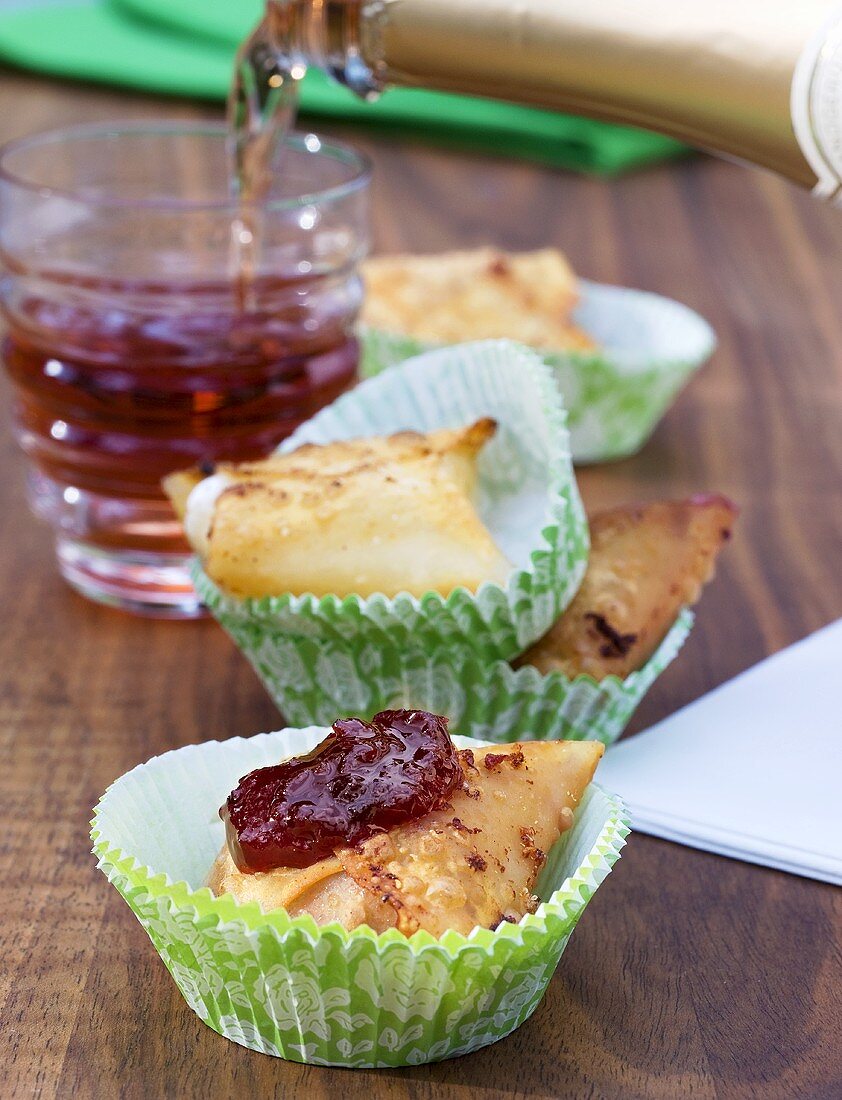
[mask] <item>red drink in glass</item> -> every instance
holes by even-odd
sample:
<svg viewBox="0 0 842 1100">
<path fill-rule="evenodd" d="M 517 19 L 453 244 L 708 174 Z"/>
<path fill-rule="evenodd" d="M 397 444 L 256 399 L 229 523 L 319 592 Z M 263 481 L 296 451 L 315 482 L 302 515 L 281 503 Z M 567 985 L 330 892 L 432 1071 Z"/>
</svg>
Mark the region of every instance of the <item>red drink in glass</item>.
<svg viewBox="0 0 842 1100">
<path fill-rule="evenodd" d="M 199 611 L 186 571 L 187 547 L 159 482 L 166 473 L 200 462 L 248 459 L 266 454 L 297 425 L 353 382 L 358 362 L 354 323 L 361 296 L 357 265 L 367 246 L 367 167 L 349 149 L 323 145 L 314 135 L 290 139 L 282 161 L 286 171 L 260 208 L 260 246 L 246 311 L 232 264 L 231 225 L 237 208 L 228 197 L 224 128 L 153 127 L 85 127 L 8 146 L 0 161 L 0 247 L 6 271 L 2 299 L 7 327 L 2 355 L 14 386 L 14 420 L 19 441 L 31 460 L 29 482 L 32 507 L 56 529 L 59 565 L 66 578 L 87 595 L 137 611 L 186 616 Z"/>
</svg>

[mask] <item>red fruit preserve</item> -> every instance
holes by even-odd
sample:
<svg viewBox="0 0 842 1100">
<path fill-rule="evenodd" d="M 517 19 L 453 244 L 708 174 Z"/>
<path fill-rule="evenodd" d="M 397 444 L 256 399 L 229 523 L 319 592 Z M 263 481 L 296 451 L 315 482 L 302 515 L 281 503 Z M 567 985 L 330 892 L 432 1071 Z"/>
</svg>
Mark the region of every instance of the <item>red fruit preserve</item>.
<svg viewBox="0 0 842 1100">
<path fill-rule="evenodd" d="M 309 754 L 257 770 L 244 777 L 221 808 L 229 851 L 237 867 L 244 872 L 268 871 L 280 867 L 307 867 L 333 854 L 335 849 L 360 843 L 368 837 L 424 815 L 444 803 L 462 783 L 463 775 L 457 752 L 447 732 L 447 719 L 427 712 L 398 710 L 380 712 L 368 723 L 355 718 L 337 720 L 327 738 Z"/>
</svg>

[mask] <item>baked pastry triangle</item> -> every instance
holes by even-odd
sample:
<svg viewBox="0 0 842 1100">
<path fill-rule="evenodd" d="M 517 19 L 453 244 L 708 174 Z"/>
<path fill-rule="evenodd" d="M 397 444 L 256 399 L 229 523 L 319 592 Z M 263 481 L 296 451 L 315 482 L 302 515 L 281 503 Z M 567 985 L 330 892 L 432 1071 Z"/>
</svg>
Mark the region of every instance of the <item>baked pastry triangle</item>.
<svg viewBox="0 0 842 1100">
<path fill-rule="evenodd" d="M 438 937 L 450 928 L 467 935 L 476 927 L 494 928 L 503 921 L 518 921 L 538 906 L 533 890 L 549 849 L 574 821 L 574 813 L 604 751 L 601 742 L 527 742 L 458 752 L 465 785 L 451 794 L 446 804 L 418 819 L 375 834 L 354 847 L 338 848 L 333 855 L 303 869 L 283 867 L 259 873 L 241 873 L 225 846 L 211 869 L 208 884 L 215 894 L 230 893 L 241 902 L 259 901 L 265 911 L 283 907 L 292 915 L 310 913 L 319 925 L 336 921 L 349 930 L 365 923 L 379 933 L 393 927 L 408 935 L 422 929 Z"/>
<path fill-rule="evenodd" d="M 577 279 L 564 254 L 551 248 L 522 253 L 507 253 L 495 248 L 488 247 L 430 255 L 391 255 L 368 258 L 361 267 L 367 291 L 361 316 L 364 324 L 384 332 L 400 334 L 433 343 L 449 344 L 481 339 L 510 338 L 540 349 L 590 349 L 595 342 L 571 321 L 571 314 L 579 299 Z"/>
<path fill-rule="evenodd" d="M 610 674 L 623 678 L 647 662 L 683 608 L 695 604 L 705 583 L 712 578 L 718 553 L 730 536 L 738 512 L 734 504 L 723 496 L 711 495 L 616 508 L 591 517 L 591 548 L 586 575 L 575 598 L 547 634 L 516 660 L 516 666 L 531 665 L 543 673 L 560 672 L 571 678 L 584 672 L 599 680 Z"/>
<path fill-rule="evenodd" d="M 163 484 L 208 575 L 224 590 L 241 598 L 286 594 L 393 596 L 404 591 L 419 597 L 432 590 L 446 596 L 458 586 L 475 592 L 485 581 L 504 584 L 512 568 L 483 524 L 473 502 L 479 451 L 497 430 L 494 420 L 486 419 L 464 428 L 439 430 L 428 434 L 406 431 L 391 436 L 303 446 L 290 453 L 238 465 L 220 465 L 210 477 L 196 470 L 170 475 Z"/>
</svg>

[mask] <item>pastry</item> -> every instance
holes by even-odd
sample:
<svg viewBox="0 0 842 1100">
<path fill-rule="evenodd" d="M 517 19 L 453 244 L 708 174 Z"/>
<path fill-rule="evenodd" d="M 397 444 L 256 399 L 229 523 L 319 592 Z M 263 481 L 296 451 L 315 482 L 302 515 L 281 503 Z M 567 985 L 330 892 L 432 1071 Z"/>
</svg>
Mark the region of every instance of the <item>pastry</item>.
<svg viewBox="0 0 842 1100">
<path fill-rule="evenodd" d="M 374 329 L 410 336 L 424 342 L 449 344 L 479 339 L 510 338 L 543 350 L 588 349 L 595 343 L 571 321 L 571 312 L 578 302 L 577 280 L 564 255 L 553 248 L 512 255 L 490 247 L 475 250 L 431 255 L 400 255 L 369 258 L 362 266 L 366 292 L 362 313 L 362 323 Z"/>
<path fill-rule="evenodd" d="M 494 421 L 486 419 L 464 428 L 422 434 L 408 430 L 388 437 L 342 441 L 321 445 L 307 444 L 290 453 L 239 465 L 220 465 L 209 477 L 197 469 L 170 475 L 163 484 L 209 577 L 227 592 L 241 598 L 286 594 L 393 596 L 404 591 L 419 597 L 432 590 L 446 596 L 458 586 L 475 592 L 485 581 L 504 584 L 512 568 L 483 524 L 472 501 L 479 452 L 497 429 Z"/>
<path fill-rule="evenodd" d="M 600 680 L 610 674 L 623 678 L 646 663 L 672 625 L 681 608 L 695 604 L 705 583 L 712 577 L 718 552 L 731 533 L 738 509 L 723 496 L 710 495 L 681 500 L 615 508 L 590 518 L 591 548 L 586 576 L 574 600 L 547 634 L 516 660 L 517 666 L 532 665 L 542 673 L 559 672 L 572 679 L 582 672 Z"/>
<path fill-rule="evenodd" d="M 458 751 L 449 739 L 445 718 L 417 711 L 389 711 L 376 715 L 370 725 L 354 718 L 337 721 L 327 739 L 306 757 L 259 770 L 242 779 L 221 810 L 228 839 L 211 870 L 207 883 L 215 894 L 230 893 L 241 902 L 259 902 L 265 911 L 284 907 L 291 915 L 310 914 L 318 924 L 337 922 L 349 930 L 365 923 L 377 932 L 395 928 L 408 936 L 422 928 L 436 937 L 451 929 L 466 934 L 476 927 L 494 928 L 504 921 L 516 922 L 538 906 L 533 890 L 549 849 L 568 827 L 604 749 L 599 742 L 532 742 Z"/>
</svg>

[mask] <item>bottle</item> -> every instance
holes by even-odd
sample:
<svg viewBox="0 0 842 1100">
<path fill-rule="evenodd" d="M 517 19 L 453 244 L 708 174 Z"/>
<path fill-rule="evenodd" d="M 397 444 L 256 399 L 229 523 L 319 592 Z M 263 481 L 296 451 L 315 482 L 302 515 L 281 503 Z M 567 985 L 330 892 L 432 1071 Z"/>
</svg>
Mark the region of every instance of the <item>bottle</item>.
<svg viewBox="0 0 842 1100">
<path fill-rule="evenodd" d="M 372 99 L 392 85 L 428 88 L 510 100 L 656 130 L 709 150 L 774 170 L 832 200 L 842 188 L 842 7 L 828 0 L 601 0 L 595 4 L 576 0 L 268 0 L 267 21 L 276 38 L 302 62 L 323 68 L 360 95 Z"/>
</svg>

